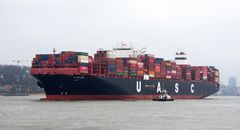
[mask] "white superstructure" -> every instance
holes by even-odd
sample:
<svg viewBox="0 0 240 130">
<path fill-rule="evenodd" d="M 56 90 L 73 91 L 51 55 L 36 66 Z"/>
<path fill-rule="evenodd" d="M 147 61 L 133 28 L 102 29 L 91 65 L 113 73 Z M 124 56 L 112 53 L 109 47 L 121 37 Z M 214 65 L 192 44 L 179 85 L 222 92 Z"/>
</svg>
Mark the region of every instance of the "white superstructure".
<svg viewBox="0 0 240 130">
<path fill-rule="evenodd" d="M 142 50 L 137 50 L 132 47 L 130 47 L 126 44 L 122 43 L 120 45 L 114 48 L 113 49 L 113 50 L 107 52 L 108 59 L 109 58 L 122 58 L 133 57 L 137 57 L 139 55 L 144 53 L 145 52 L 145 48 L 140 49 Z"/>
</svg>

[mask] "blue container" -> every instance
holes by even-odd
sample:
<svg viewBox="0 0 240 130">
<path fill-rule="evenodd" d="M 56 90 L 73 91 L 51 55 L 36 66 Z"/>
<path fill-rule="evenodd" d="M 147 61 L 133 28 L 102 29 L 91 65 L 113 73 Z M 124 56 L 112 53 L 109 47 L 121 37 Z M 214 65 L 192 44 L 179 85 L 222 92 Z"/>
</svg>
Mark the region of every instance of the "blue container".
<svg viewBox="0 0 240 130">
<path fill-rule="evenodd" d="M 60 54 L 55 54 L 54 56 L 55 58 L 59 58 L 60 56 Z"/>
<path fill-rule="evenodd" d="M 162 58 L 155 58 L 155 64 L 160 64 L 161 62 L 161 61 L 165 60 Z"/>
<path fill-rule="evenodd" d="M 87 67 L 88 67 L 88 63 L 80 63 L 80 66 Z"/>
<path fill-rule="evenodd" d="M 127 64 L 127 58 L 123 58 L 123 65 L 126 66 Z"/>
<path fill-rule="evenodd" d="M 44 55 L 40 55 L 40 61 L 48 61 L 48 54 L 42 54 Z"/>
<path fill-rule="evenodd" d="M 114 64 L 109 64 L 108 67 L 109 72 L 116 72 L 116 65 Z"/>
<path fill-rule="evenodd" d="M 116 72 L 116 69 L 109 69 L 109 72 Z"/>
</svg>

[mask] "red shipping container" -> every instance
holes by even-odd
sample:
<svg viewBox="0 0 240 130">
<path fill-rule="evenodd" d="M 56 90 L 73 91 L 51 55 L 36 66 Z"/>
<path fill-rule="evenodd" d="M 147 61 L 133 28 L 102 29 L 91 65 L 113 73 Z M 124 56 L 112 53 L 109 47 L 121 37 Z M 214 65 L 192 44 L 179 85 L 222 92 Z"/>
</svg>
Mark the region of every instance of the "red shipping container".
<svg viewBox="0 0 240 130">
<path fill-rule="evenodd" d="M 144 71 L 137 71 L 137 75 L 139 76 L 143 76 L 144 75 Z"/>
<path fill-rule="evenodd" d="M 154 57 L 153 59 L 148 59 L 147 63 L 148 62 L 149 63 L 154 63 L 154 59 L 155 61 Z"/>
<path fill-rule="evenodd" d="M 161 72 L 160 69 L 155 69 L 155 72 L 159 72 L 157 73 Z"/>
<path fill-rule="evenodd" d="M 156 69 L 160 69 L 160 63 L 158 66 L 156 63 L 155 68 Z"/>
<path fill-rule="evenodd" d="M 80 66 L 80 71 L 88 71 L 88 67 L 82 66 Z"/>
<path fill-rule="evenodd" d="M 154 76 L 155 72 L 154 71 L 150 71 L 147 73 L 151 75 L 152 73 Z"/>
<path fill-rule="evenodd" d="M 166 71 L 166 74 L 172 74 L 172 72 L 170 71 Z"/>
<path fill-rule="evenodd" d="M 130 64 L 130 67 L 137 67 L 137 64 Z"/>
</svg>

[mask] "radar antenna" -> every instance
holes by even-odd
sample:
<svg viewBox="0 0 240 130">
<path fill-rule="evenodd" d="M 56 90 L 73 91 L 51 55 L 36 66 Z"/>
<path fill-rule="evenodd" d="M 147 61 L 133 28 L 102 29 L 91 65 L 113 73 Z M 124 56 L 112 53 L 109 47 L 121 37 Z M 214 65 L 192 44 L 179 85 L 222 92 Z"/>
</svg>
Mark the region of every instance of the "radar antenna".
<svg viewBox="0 0 240 130">
<path fill-rule="evenodd" d="M 53 49 L 53 54 L 55 55 L 57 50 L 54 48 Z"/>
</svg>

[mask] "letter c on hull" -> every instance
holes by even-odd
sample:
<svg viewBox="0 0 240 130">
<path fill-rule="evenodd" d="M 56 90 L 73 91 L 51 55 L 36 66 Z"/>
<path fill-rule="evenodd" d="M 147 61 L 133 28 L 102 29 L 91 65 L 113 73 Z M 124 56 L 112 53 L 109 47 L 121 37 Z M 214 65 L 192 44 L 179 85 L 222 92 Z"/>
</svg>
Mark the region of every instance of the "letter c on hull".
<svg viewBox="0 0 240 130">
<path fill-rule="evenodd" d="M 191 92 L 193 95 L 194 91 L 194 84 L 191 84 Z"/>
</svg>

